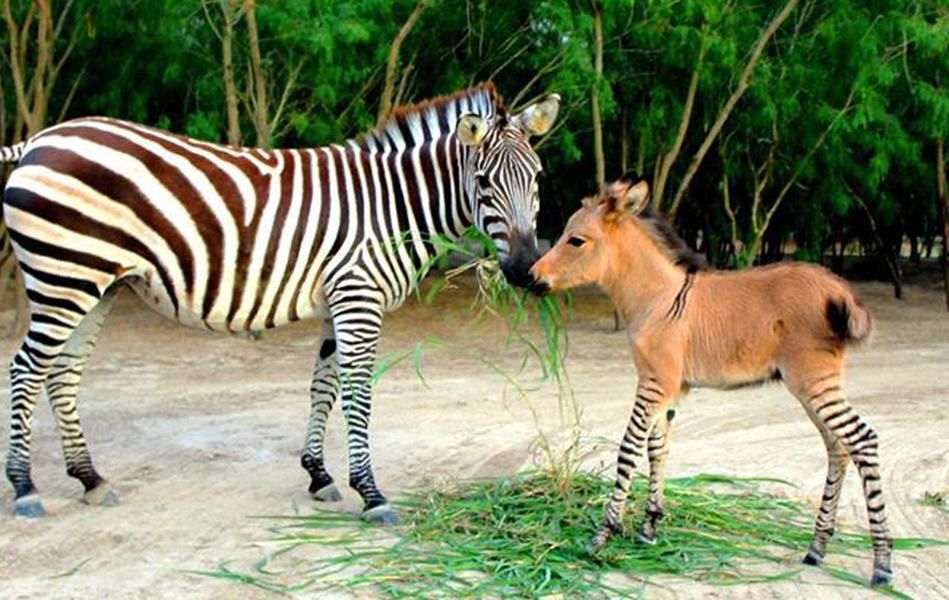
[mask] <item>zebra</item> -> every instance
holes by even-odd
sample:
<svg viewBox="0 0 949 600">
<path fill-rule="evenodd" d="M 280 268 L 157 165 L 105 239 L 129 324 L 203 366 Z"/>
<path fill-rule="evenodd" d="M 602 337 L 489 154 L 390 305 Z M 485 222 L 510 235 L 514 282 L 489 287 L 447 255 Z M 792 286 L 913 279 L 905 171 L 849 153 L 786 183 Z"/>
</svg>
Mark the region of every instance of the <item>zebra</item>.
<svg viewBox="0 0 949 600">
<path fill-rule="evenodd" d="M 542 165 L 528 138 L 548 132 L 556 119 L 561 98 L 553 93 L 513 115 L 507 110 L 491 82 L 395 111 L 374 130 L 343 143 L 316 148 L 277 150 L 232 147 L 187 138 L 138 124 L 104 117 L 81 118 L 50 127 L 21 144 L 0 150 L 2 160 L 18 162 L 3 192 L 3 219 L 22 272 L 31 312 L 26 338 L 10 363 L 11 419 L 6 474 L 14 489 L 13 514 L 39 518 L 45 512 L 31 476 L 30 445 L 33 408 L 45 387 L 60 436 L 68 475 L 82 482 L 86 504 L 108 505 L 117 502 L 117 493 L 93 466 L 76 407 L 77 386 L 120 282 L 130 286 L 151 309 L 185 326 L 232 333 L 263 330 L 310 317 L 323 320 L 310 391 L 311 409 L 300 463 L 310 476 L 309 492 L 315 500 L 336 501 L 343 497 L 324 465 L 323 443 L 327 416 L 339 396 L 346 422 L 350 486 L 362 496 L 364 520 L 389 525 L 398 518 L 375 482 L 370 459 L 369 422 L 374 361 L 384 313 L 396 309 L 414 289 L 420 272 L 435 253 L 435 235 L 457 239 L 472 225 L 492 239 L 504 275 L 513 285 L 531 287 L 529 268 L 538 257 L 535 227 L 539 204 L 538 181 Z"/>
</svg>

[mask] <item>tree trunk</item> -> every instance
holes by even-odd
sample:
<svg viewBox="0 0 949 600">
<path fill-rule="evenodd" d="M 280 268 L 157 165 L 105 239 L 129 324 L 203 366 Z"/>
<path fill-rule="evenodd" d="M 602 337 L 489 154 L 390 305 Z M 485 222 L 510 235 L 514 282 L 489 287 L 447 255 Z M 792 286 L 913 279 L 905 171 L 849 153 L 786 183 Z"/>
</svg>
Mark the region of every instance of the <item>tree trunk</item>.
<svg viewBox="0 0 949 600">
<path fill-rule="evenodd" d="M 750 78 L 767 44 L 798 4 L 798 0 L 789 0 L 759 36 L 737 84 L 735 89 L 724 105 L 699 148 L 688 165 L 686 172 L 674 196 L 668 212 L 669 217 L 674 220 L 685 193 L 709 149 L 717 137 L 732 111 L 749 86 Z"/>
<path fill-rule="evenodd" d="M 251 68 L 254 81 L 254 120 L 257 137 L 257 146 L 266 148 L 270 147 L 270 131 L 268 119 L 269 110 L 265 72 L 263 68 L 259 42 L 259 37 L 255 12 L 256 0 L 244 0 L 245 17 L 247 22 L 248 35 L 251 57 Z"/>
<path fill-rule="evenodd" d="M 377 125 L 382 123 L 392 109 L 399 55 L 402 44 L 413 28 L 426 7 L 427 0 L 420 0 L 393 40 L 388 56 L 384 84 L 377 117 Z"/>
<path fill-rule="evenodd" d="M 895 255 L 895 259 L 891 257 L 887 245 L 880 234 L 876 224 L 875 218 L 869 208 L 861 197 L 848 188 L 851 195 L 864 211 L 867 217 L 875 242 L 879 249 L 880 254 L 886 265 L 892 282 L 894 286 L 894 297 L 897 299 L 902 299 L 902 273 L 898 265 L 899 255 L 899 245 Z"/>
<path fill-rule="evenodd" d="M 937 155 L 936 159 L 937 189 L 938 202 L 940 203 L 943 227 L 942 254 L 942 263 L 946 304 L 947 310 L 949 310 L 949 199 L 947 195 L 946 162 L 945 157 L 944 138 L 940 137 L 937 142 Z"/>
<path fill-rule="evenodd" d="M 238 0 L 222 0 L 221 9 L 224 15 L 224 25 L 221 33 L 222 53 L 222 64 L 224 75 L 225 98 L 227 121 L 227 142 L 233 146 L 241 146 L 241 133 L 239 121 L 238 102 L 234 71 L 233 54 L 233 34 Z"/>
<path fill-rule="evenodd" d="M 670 152 L 660 155 L 657 175 L 653 182 L 651 206 L 657 210 L 661 210 L 667 180 L 672 167 L 678 157 L 689 127 L 701 69 L 706 49 L 705 32 L 703 31 L 699 52 L 690 81 L 676 137 Z"/>
<path fill-rule="evenodd" d="M 591 108 L 594 139 L 595 176 L 597 185 L 602 186 L 605 182 L 605 161 L 603 143 L 602 123 L 599 104 L 599 89 L 603 74 L 603 36 L 601 8 L 597 0 L 593 0 L 592 4 L 594 16 L 594 62 L 595 78 L 591 92 Z"/>
</svg>

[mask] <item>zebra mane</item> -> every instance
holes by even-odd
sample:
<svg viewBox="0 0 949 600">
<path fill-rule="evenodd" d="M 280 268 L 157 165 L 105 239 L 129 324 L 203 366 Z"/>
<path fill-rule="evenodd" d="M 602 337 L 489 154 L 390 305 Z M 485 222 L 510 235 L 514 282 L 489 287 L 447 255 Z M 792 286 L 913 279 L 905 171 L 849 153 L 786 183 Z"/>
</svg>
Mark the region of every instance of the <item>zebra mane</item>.
<svg viewBox="0 0 949 600">
<path fill-rule="evenodd" d="M 499 115 L 507 115 L 502 102 L 497 94 L 493 83 L 485 82 L 465 90 L 427 100 L 414 104 L 397 107 L 376 128 L 350 141 L 359 149 L 370 152 L 400 151 L 438 138 L 454 130 L 458 117 L 466 113 L 475 113 L 490 120 Z"/>
</svg>

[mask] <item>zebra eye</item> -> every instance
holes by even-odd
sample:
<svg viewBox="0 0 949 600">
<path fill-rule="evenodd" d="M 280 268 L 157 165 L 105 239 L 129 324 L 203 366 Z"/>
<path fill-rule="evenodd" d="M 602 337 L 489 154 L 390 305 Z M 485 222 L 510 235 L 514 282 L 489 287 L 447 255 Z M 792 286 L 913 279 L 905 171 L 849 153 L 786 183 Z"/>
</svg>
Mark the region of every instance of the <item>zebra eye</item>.
<svg viewBox="0 0 949 600">
<path fill-rule="evenodd" d="M 579 247 L 585 244 L 586 240 L 582 238 L 575 236 L 570 237 L 567 242 L 570 246 Z"/>
</svg>

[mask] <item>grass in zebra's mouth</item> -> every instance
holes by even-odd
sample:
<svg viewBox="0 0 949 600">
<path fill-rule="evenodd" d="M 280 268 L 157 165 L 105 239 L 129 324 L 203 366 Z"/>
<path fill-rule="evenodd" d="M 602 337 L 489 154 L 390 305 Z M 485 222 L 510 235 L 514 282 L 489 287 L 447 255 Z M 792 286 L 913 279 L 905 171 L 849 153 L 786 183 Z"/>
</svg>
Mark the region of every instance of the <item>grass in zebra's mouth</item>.
<svg viewBox="0 0 949 600">
<path fill-rule="evenodd" d="M 501 376 L 509 389 L 531 412 L 537 432 L 536 448 L 543 459 L 543 467 L 565 481 L 576 469 L 581 459 L 580 428 L 581 409 L 574 396 L 565 362 L 569 347 L 566 322 L 572 308 L 572 297 L 568 291 L 539 298 L 508 283 L 500 270 L 494 241 L 472 226 L 457 240 L 434 236 L 429 241 L 434 250 L 433 256 L 418 270 L 416 290 L 422 290 L 420 283 L 427 277 L 431 283 L 424 294 L 418 291 L 418 300 L 430 305 L 441 292 L 454 286 L 454 280 L 472 271 L 477 281 L 477 292 L 472 301 L 476 322 L 489 319 L 502 323 L 506 330 L 505 341 L 497 356 L 512 352 L 522 352 L 518 368 L 512 370 L 503 365 L 500 360 L 472 352 L 462 345 L 432 336 L 419 340 L 412 348 L 404 348 L 380 357 L 372 382 L 377 384 L 392 367 L 411 359 L 419 380 L 426 385 L 421 359 L 427 350 L 446 351 L 456 356 L 464 356 L 480 364 L 489 372 Z M 522 377 L 531 364 L 539 366 L 543 381 L 551 381 L 556 385 L 561 434 L 556 442 L 540 427 L 536 405 Z M 392 243 L 406 243 L 398 240 Z"/>
<path fill-rule="evenodd" d="M 792 485 L 778 480 L 701 475 L 667 480 L 666 494 L 667 517 L 663 522 L 656 546 L 644 546 L 630 536 L 618 537 L 595 559 L 583 547 L 598 527 L 602 504 L 611 490 L 612 480 L 590 473 L 574 472 L 565 489 L 556 473 L 532 472 L 514 478 L 460 483 L 444 490 L 416 490 L 400 502 L 408 522 L 397 534 L 356 524 L 350 517 L 324 509 L 307 516 L 277 517 L 273 541 L 279 549 L 249 574 L 225 569 L 205 574 L 226 578 L 280 592 L 335 588 L 357 593 L 371 589 L 388 597 L 642 597 L 650 587 L 675 585 L 675 578 L 717 585 L 749 584 L 796 578 L 805 567 L 798 562 L 812 535 L 813 512 L 807 502 L 779 497 L 763 490 L 764 484 Z M 863 557 L 870 545 L 868 536 L 842 530 L 831 542 L 828 564 L 841 554 Z M 282 572 L 280 559 L 307 543 L 321 546 L 330 553 L 299 568 Z M 822 569 L 841 585 L 866 587 L 865 576 L 828 565 Z M 922 538 L 894 539 L 894 550 L 903 551 L 949 542 Z M 633 532 L 643 506 L 634 506 L 627 515 L 626 529 Z M 634 481 L 634 498 L 645 498 L 645 479 Z M 899 598 L 909 597 L 893 588 L 873 588 L 875 592 Z"/>
</svg>

